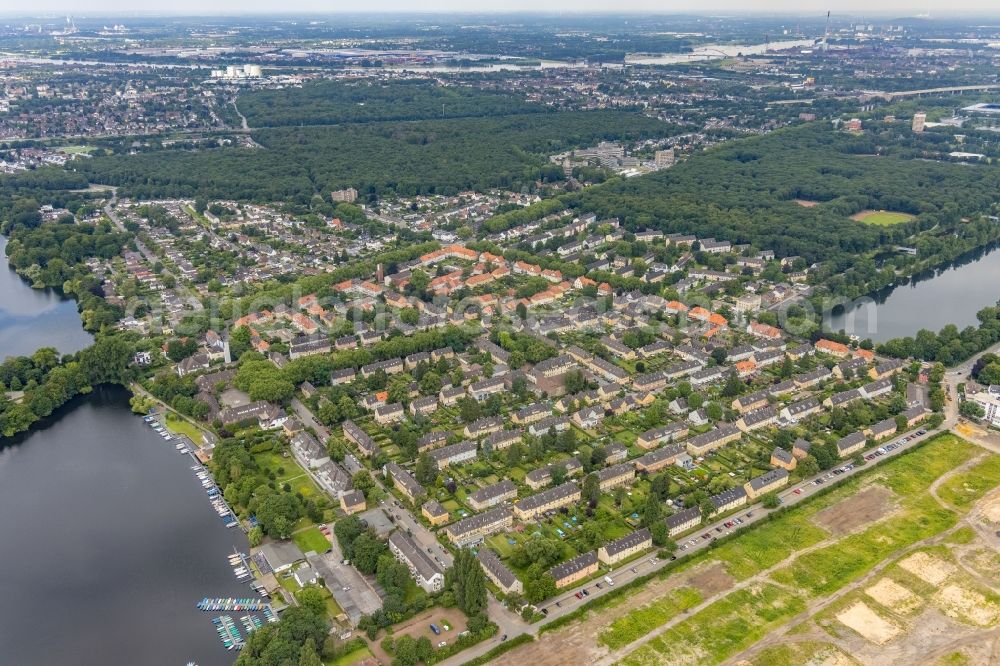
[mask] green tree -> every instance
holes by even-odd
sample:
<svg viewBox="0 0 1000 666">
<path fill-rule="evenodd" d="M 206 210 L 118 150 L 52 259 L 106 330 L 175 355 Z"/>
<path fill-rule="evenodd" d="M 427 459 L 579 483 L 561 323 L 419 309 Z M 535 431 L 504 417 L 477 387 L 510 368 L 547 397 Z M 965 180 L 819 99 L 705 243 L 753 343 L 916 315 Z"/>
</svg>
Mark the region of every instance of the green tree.
<svg viewBox="0 0 1000 666">
<path fill-rule="evenodd" d="M 439 470 L 437 464 L 429 452 L 425 452 L 419 455 L 415 471 L 417 481 L 426 487 L 432 486 L 437 479 Z"/>
<path fill-rule="evenodd" d="M 643 508 L 641 519 L 641 523 L 643 527 L 650 527 L 663 519 L 663 508 L 659 499 L 655 494 L 650 493 L 647 498 Z"/>
<path fill-rule="evenodd" d="M 781 503 L 777 493 L 773 492 L 769 492 L 761 496 L 760 499 L 762 506 L 767 509 L 773 509 L 778 507 Z"/>
<path fill-rule="evenodd" d="M 464 423 L 470 423 L 480 418 L 482 413 L 481 406 L 479 402 L 470 397 L 464 397 L 459 400 L 459 405 L 460 417 Z"/>
<path fill-rule="evenodd" d="M 307 586 L 297 591 L 295 595 L 296 599 L 300 605 L 310 610 L 313 614 L 321 617 L 326 614 L 326 603 L 323 593 L 319 587 L 315 586 Z"/>
<path fill-rule="evenodd" d="M 601 492 L 600 487 L 600 482 L 596 473 L 590 473 L 584 480 L 582 487 L 582 499 L 592 505 L 596 505 L 600 497 Z"/>
<path fill-rule="evenodd" d="M 985 417 L 985 411 L 981 405 L 975 402 L 968 400 L 966 400 L 962 402 L 961 401 L 959 410 L 961 415 L 968 418 L 979 419 Z"/>
<path fill-rule="evenodd" d="M 470 617 L 482 613 L 486 609 L 487 595 L 486 579 L 481 566 L 472 551 L 467 549 L 460 549 L 446 575 L 445 585 L 454 595 L 457 607 Z"/>
<path fill-rule="evenodd" d="M 815 475 L 819 473 L 820 467 L 815 457 L 808 454 L 798 463 L 798 468 L 803 477 L 807 478 Z"/>
<path fill-rule="evenodd" d="M 366 531 L 358 536 L 355 540 L 353 546 L 353 564 L 359 571 L 367 575 L 371 575 L 376 573 L 378 561 L 380 556 L 387 551 L 387 546 L 380 540 L 371 533 Z"/>
</svg>

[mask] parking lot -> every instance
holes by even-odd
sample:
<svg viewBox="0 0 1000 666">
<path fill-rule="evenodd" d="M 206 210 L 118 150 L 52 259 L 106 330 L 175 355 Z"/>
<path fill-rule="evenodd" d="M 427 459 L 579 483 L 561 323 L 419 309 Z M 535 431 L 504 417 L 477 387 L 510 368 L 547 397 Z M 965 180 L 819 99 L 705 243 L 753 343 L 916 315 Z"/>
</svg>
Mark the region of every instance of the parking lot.
<svg viewBox="0 0 1000 666">
<path fill-rule="evenodd" d="M 320 555 L 310 556 L 308 560 L 310 565 L 314 567 L 323 579 L 326 586 L 331 592 L 338 605 L 344 610 L 352 626 L 355 626 L 362 616 L 373 612 L 381 608 L 382 601 L 361 574 L 351 566 L 343 564 L 343 556 L 335 539 L 330 552 Z"/>
</svg>

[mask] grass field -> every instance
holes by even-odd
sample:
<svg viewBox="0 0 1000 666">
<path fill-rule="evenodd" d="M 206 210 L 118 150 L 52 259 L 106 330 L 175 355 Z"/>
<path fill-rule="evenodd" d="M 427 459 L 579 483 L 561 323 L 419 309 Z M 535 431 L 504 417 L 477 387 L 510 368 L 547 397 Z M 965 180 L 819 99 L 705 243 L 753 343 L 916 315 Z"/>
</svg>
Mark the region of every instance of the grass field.
<svg viewBox="0 0 1000 666">
<path fill-rule="evenodd" d="M 899 509 L 859 531 L 832 540 L 829 544 L 798 556 L 794 561 L 746 588 L 732 592 L 679 623 L 624 658 L 620 664 L 719 664 L 753 645 L 759 639 L 803 611 L 808 600 L 826 597 L 866 574 L 890 556 L 956 525 L 959 513 L 941 506 L 927 491 L 936 479 L 977 455 L 980 450 L 952 435 L 941 435 L 916 450 L 851 479 L 833 491 L 812 500 L 708 552 L 693 558 L 681 570 L 716 560 L 722 562 L 733 577 L 742 581 L 781 562 L 794 553 L 836 536 L 812 522 L 816 513 L 855 496 L 862 485 L 879 484 L 894 492 Z M 682 612 L 687 597 L 677 600 L 678 590 L 618 618 L 600 636 L 600 642 L 615 650 L 666 624 Z M 992 456 L 940 484 L 938 491 L 942 499 L 955 507 L 967 507 L 1000 482 L 1000 456 Z M 798 663 L 799 654 L 779 652 L 772 663 Z"/>
<path fill-rule="evenodd" d="M 330 549 L 330 542 L 322 532 L 316 527 L 309 527 L 293 534 L 293 540 L 298 547 L 305 553 L 312 551 L 319 553 L 323 553 Z"/>
<path fill-rule="evenodd" d="M 938 490 L 939 497 L 951 505 L 961 510 L 968 510 L 972 503 L 979 500 L 990 490 L 1000 485 L 1000 456 L 990 456 L 984 461 L 973 467 L 966 472 L 955 476 L 942 483 Z"/>
<path fill-rule="evenodd" d="M 798 666 L 802 664 L 851 664 L 856 663 L 833 645 L 819 641 L 804 641 L 771 646 L 762 650 L 749 661 L 751 666 Z"/>
<path fill-rule="evenodd" d="M 737 591 L 708 606 L 633 653 L 620 663 L 629 666 L 670 663 L 688 663 L 693 664 L 718 663 L 750 646 L 769 632 L 806 608 L 804 600 L 790 592 L 773 585 L 755 585 Z"/>
<path fill-rule="evenodd" d="M 70 146 L 64 146 L 58 147 L 58 150 L 73 155 L 83 155 L 88 154 L 96 150 L 97 147 L 85 145 L 74 145 Z"/>
<path fill-rule="evenodd" d="M 695 606 L 702 601 L 702 596 L 698 590 L 686 587 L 673 590 L 654 602 L 613 622 L 600 636 L 600 642 L 612 649 L 620 648 L 648 633 L 684 611 Z"/>
<path fill-rule="evenodd" d="M 886 211 L 864 210 L 851 216 L 852 220 L 864 222 L 864 223 L 879 226 L 890 226 L 912 220 L 915 216 L 905 213 Z"/>
<path fill-rule="evenodd" d="M 365 659 L 373 656 L 370 650 L 366 646 L 342 656 L 335 660 L 327 662 L 323 662 L 328 666 L 351 666 Z"/>
<path fill-rule="evenodd" d="M 202 433 L 199 429 L 187 421 L 179 417 L 168 411 L 166 414 L 166 424 L 167 428 L 176 433 L 187 436 L 191 441 L 197 445 L 201 445 L 203 441 Z"/>
</svg>

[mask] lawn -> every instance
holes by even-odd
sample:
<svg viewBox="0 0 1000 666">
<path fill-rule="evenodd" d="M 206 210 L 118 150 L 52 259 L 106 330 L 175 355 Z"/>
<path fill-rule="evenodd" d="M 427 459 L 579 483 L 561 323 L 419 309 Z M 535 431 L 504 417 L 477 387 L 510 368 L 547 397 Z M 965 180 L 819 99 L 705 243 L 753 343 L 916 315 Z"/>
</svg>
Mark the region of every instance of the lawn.
<svg viewBox="0 0 1000 666">
<path fill-rule="evenodd" d="M 910 221 L 915 216 L 905 213 L 887 211 L 864 210 L 851 216 L 852 220 L 860 221 L 869 224 L 879 226 L 890 226 Z"/>
<path fill-rule="evenodd" d="M 326 536 L 317 527 L 308 527 L 295 533 L 292 535 L 294 543 L 305 553 L 312 551 L 319 553 L 323 553 L 330 549 L 331 545 Z"/>
<path fill-rule="evenodd" d="M 64 146 L 58 147 L 58 150 L 72 155 L 86 155 L 96 150 L 96 147 L 87 145 L 73 145 L 71 146 Z"/>
<path fill-rule="evenodd" d="M 713 551 L 711 558 L 725 563 L 728 573 L 738 580 L 743 580 L 782 561 L 793 552 L 817 543 L 827 536 L 826 532 L 809 521 L 803 512 L 793 511 L 785 516 L 750 530 L 745 534 L 724 543 Z"/>
<path fill-rule="evenodd" d="M 197 445 L 201 445 L 203 441 L 202 434 L 200 430 L 192 424 L 182 418 L 175 415 L 172 412 L 166 411 L 166 425 L 171 431 L 188 437 L 191 441 Z"/>
<path fill-rule="evenodd" d="M 373 656 L 370 650 L 366 647 L 363 647 L 340 657 L 332 661 L 324 662 L 327 666 L 351 666 L 365 659 Z"/>
</svg>

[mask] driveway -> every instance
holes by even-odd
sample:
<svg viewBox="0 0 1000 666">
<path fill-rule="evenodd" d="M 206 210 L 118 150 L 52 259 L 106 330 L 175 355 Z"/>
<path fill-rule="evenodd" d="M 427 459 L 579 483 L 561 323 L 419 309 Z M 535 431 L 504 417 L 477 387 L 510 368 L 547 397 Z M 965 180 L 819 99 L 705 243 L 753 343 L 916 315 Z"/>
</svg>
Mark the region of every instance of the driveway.
<svg viewBox="0 0 1000 666">
<path fill-rule="evenodd" d="M 343 565 L 343 555 L 335 539 L 330 552 L 320 555 L 309 556 L 308 562 L 322 577 L 326 586 L 331 592 L 334 598 L 347 615 L 352 626 L 356 626 L 362 616 L 372 613 L 382 607 L 382 601 L 362 575 L 350 565 Z"/>
</svg>

